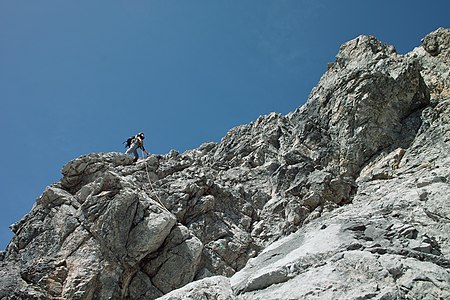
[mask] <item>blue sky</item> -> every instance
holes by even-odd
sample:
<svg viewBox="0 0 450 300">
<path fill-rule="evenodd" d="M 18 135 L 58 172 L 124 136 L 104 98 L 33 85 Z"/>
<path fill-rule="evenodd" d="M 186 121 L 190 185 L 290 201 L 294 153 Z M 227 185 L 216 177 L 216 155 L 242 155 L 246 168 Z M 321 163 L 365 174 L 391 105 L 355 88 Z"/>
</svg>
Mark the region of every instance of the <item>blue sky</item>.
<svg viewBox="0 0 450 300">
<path fill-rule="evenodd" d="M 326 69 L 327 63 L 332 62 L 341 44 L 361 34 L 373 35 L 385 43 L 394 45 L 399 53 L 405 53 L 420 45 L 420 38 L 439 27 L 450 27 L 450 1 L 415 1 L 250 0 L 135 0 L 131 1 L 105 0 L 0 0 L 0 126 L 2 141 L 0 152 L 0 249 L 4 248 L 12 237 L 8 226 L 16 222 L 31 209 L 36 199 L 48 185 L 59 180 L 61 167 L 70 160 L 86 153 L 116 151 L 123 151 L 122 140 L 139 131 L 146 132 L 146 147 L 151 153 L 163 154 L 173 149 L 180 151 L 195 148 L 204 142 L 219 141 L 231 127 L 251 122 L 261 115 L 274 111 L 285 114 L 301 106 Z"/>
</svg>

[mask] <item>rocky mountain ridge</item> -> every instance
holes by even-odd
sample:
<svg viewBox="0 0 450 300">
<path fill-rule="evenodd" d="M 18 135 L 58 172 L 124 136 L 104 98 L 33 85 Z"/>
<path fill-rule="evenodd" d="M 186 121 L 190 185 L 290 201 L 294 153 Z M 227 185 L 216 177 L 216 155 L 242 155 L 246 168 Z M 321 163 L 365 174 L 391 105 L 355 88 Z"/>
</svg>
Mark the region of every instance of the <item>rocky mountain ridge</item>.
<svg viewBox="0 0 450 300">
<path fill-rule="evenodd" d="M 360 36 L 342 45 L 336 58 L 311 93 L 306 104 L 287 115 L 272 113 L 249 124 L 232 128 L 219 144 L 207 143 L 181 154 L 175 151 L 160 157 L 153 156 L 133 164 L 132 159 L 120 153 L 98 153 L 79 157 L 62 168 L 63 179 L 46 189 L 29 214 L 11 228 L 15 235 L 0 259 L 0 299 L 170 299 L 450 299 L 450 172 L 450 30 L 441 28 L 423 38 L 422 46 L 405 55 L 398 55 L 393 46 L 385 45 L 372 36 Z"/>
</svg>

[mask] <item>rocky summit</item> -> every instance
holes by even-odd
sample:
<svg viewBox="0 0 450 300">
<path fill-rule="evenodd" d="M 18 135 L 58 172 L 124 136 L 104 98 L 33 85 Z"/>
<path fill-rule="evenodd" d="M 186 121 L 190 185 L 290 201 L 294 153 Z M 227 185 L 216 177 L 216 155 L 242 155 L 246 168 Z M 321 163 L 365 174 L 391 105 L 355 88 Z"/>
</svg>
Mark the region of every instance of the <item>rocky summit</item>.
<svg viewBox="0 0 450 300">
<path fill-rule="evenodd" d="M 259 118 L 252 123 L 231 129 L 220 143 L 206 143 L 195 149 L 180 153 L 173 151 L 163 156 L 152 156 L 134 163 L 130 157 L 120 153 L 98 153 L 82 156 L 67 163 L 62 169 L 62 179 L 46 188 L 29 213 L 11 227 L 15 235 L 0 256 L 0 299 L 343 299 L 450 299 L 450 29 L 440 28 L 426 36 L 419 47 L 404 55 L 398 54 L 393 46 L 383 44 L 372 36 L 360 36 L 342 45 L 336 57 L 309 96 L 305 105 L 286 115 L 273 113 Z"/>
</svg>

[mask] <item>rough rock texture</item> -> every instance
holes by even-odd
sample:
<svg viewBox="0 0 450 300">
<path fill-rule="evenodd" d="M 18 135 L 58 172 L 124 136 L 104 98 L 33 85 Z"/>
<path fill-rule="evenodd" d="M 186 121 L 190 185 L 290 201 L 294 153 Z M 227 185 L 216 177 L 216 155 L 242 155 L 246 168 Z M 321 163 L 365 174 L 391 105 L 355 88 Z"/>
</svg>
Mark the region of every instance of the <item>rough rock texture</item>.
<svg viewBox="0 0 450 300">
<path fill-rule="evenodd" d="M 450 44 L 450 30 L 441 28 L 424 38 L 422 46 L 405 55 L 397 54 L 393 46 L 384 45 L 372 36 L 360 36 L 342 46 L 336 58 L 302 107 L 285 116 L 273 113 L 248 124 L 234 128 L 218 143 L 208 143 L 182 154 L 173 151 L 164 156 L 152 157 L 133 164 L 132 159 L 118 153 L 91 154 L 71 161 L 62 170 L 63 178 L 46 189 L 29 214 L 12 227 L 15 236 L 0 257 L 0 299 L 157 299 L 310 299 L 450 299 Z"/>
</svg>

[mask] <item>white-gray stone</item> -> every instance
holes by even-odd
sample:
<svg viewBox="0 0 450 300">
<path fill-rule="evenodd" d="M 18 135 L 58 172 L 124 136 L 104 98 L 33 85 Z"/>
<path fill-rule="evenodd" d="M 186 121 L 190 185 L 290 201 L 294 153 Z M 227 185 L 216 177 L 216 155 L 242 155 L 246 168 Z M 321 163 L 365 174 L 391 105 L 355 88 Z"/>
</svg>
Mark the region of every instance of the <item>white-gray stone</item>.
<svg viewBox="0 0 450 300">
<path fill-rule="evenodd" d="M 98 153 L 81 156 L 62 168 L 63 179 L 45 189 L 28 215 L 11 227 L 15 235 L 5 251 L 0 254 L 0 299 L 163 299 L 450 299 L 450 58 L 450 30 L 441 28 L 425 37 L 422 46 L 405 55 L 398 55 L 392 46 L 385 45 L 372 36 L 360 36 L 342 45 L 336 58 L 302 107 L 286 115 L 272 113 L 251 123 L 231 129 L 220 143 L 205 143 L 198 148 L 181 153 L 173 151 L 163 156 L 153 156 L 134 163 L 130 157 L 120 153 Z"/>
</svg>

